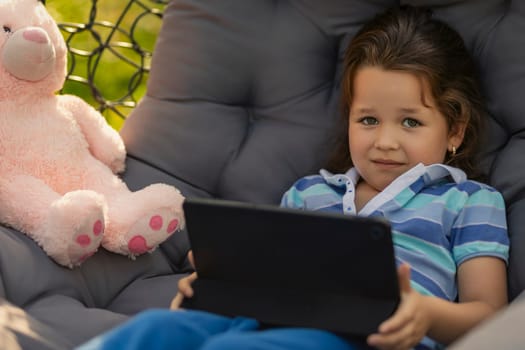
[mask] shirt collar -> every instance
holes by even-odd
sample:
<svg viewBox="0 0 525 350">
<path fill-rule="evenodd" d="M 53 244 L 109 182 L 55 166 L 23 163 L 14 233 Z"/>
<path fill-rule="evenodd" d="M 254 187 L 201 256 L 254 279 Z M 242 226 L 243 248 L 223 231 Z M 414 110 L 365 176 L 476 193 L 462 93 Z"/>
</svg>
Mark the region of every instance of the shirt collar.
<svg viewBox="0 0 525 350">
<path fill-rule="evenodd" d="M 466 181 L 467 178 L 465 173 L 461 169 L 442 164 L 434 164 L 426 166 L 420 163 L 397 178 L 393 183 L 397 182 L 399 180 L 405 182 L 424 176 L 424 180 L 426 185 L 438 182 L 445 178 L 449 177 L 457 184 Z M 325 169 L 320 169 L 320 175 L 328 182 L 335 185 L 343 185 L 347 183 L 343 181 L 339 181 L 340 177 L 343 176 L 351 180 L 353 184 L 357 184 L 360 176 L 355 167 L 352 167 L 343 174 L 334 174 Z"/>
<path fill-rule="evenodd" d="M 392 200 L 404 190 L 422 178 L 424 187 L 441 182 L 445 179 L 451 179 L 456 183 L 460 183 L 466 181 L 466 174 L 460 169 L 441 164 L 435 164 L 427 166 L 420 163 L 397 178 L 380 193 L 374 197 L 357 213 L 355 205 L 355 187 L 360 177 L 354 166 L 343 174 L 333 174 L 323 168 L 320 173 L 327 183 L 339 187 L 346 187 L 346 192 L 342 197 L 344 212 L 356 214 L 363 216 L 368 216 L 387 203 L 393 203 Z"/>
</svg>

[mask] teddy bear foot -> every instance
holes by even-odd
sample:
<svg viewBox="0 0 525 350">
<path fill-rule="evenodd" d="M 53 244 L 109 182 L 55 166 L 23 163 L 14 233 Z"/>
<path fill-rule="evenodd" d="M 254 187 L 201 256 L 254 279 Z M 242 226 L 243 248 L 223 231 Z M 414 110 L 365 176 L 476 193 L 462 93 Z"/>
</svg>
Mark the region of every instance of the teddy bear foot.
<svg viewBox="0 0 525 350">
<path fill-rule="evenodd" d="M 72 236 L 72 240 L 68 250 L 68 259 L 69 261 L 68 266 L 72 267 L 80 265 L 88 258 L 97 252 L 102 240 L 104 232 L 104 225 L 103 217 L 93 217 L 91 218 L 87 218 L 86 222 L 78 228 L 78 233 Z"/>
<path fill-rule="evenodd" d="M 144 253 L 153 251 L 158 245 L 166 240 L 171 235 L 180 228 L 181 220 L 168 208 L 160 208 L 147 215 L 144 216 L 135 223 L 128 232 L 126 239 L 127 245 L 128 255 L 133 258 Z"/>
<path fill-rule="evenodd" d="M 88 191 L 76 191 L 65 194 L 62 198 L 54 202 L 50 211 L 45 229 L 46 234 L 40 236 L 40 243 L 49 256 L 55 260 L 58 264 L 71 268 L 78 266 L 97 251 L 103 239 L 105 228 L 105 219 L 103 197 L 95 193 Z"/>
</svg>

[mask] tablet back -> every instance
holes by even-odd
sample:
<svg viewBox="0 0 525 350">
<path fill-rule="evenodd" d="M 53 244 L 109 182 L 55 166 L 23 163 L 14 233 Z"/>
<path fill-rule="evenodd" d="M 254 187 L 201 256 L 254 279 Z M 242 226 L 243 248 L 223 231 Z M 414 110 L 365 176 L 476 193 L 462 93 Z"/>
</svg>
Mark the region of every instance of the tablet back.
<svg viewBox="0 0 525 350">
<path fill-rule="evenodd" d="M 376 331 L 379 324 L 394 312 L 399 302 L 399 292 L 390 226 L 384 220 L 318 212 L 306 211 L 220 200 L 198 199 L 186 199 L 184 205 L 187 229 L 199 278 L 194 284 L 194 298 L 184 300 L 183 307 L 204 310 L 230 316 L 244 316 L 256 318 L 263 323 L 274 326 L 314 327 L 347 334 L 364 336 Z"/>
</svg>

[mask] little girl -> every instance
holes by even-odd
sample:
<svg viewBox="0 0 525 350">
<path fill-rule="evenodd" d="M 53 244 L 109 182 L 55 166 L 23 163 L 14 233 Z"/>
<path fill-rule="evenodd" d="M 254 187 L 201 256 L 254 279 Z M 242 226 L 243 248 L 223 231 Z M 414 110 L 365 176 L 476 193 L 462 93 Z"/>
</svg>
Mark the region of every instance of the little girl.
<svg viewBox="0 0 525 350">
<path fill-rule="evenodd" d="M 85 345 L 82 349 L 236 349 L 317 349 L 346 350 L 372 347 L 380 349 L 433 349 L 452 342 L 507 303 L 506 266 L 508 251 L 504 203 L 500 194 L 490 187 L 465 177 L 477 178 L 475 158 L 478 146 L 483 109 L 470 58 L 459 35 L 443 23 L 434 19 L 428 11 L 407 7 L 389 11 L 377 17 L 363 28 L 352 41 L 346 55 L 343 85 L 344 114 L 341 139 L 327 168 L 316 175 L 300 179 L 283 195 L 282 206 L 301 209 L 333 211 L 351 215 L 384 217 L 391 222 L 402 300 L 396 312 L 381 324 L 376 333 L 369 336 L 364 344 L 322 330 L 291 328 L 261 329 L 256 319 L 230 318 L 198 311 L 150 311 Z M 173 305 L 178 306 L 183 297 L 192 297 L 191 283 L 198 277 L 194 274 L 182 280 Z"/>
</svg>

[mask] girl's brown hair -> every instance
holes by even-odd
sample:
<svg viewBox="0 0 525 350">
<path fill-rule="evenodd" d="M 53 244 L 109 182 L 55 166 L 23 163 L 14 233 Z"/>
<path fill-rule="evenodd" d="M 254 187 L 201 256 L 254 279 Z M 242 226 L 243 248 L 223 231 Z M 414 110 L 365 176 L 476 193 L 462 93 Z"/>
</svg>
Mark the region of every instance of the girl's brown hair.
<svg viewBox="0 0 525 350">
<path fill-rule="evenodd" d="M 432 17 L 432 13 L 427 9 L 406 6 L 393 9 L 377 16 L 360 30 L 352 40 L 346 52 L 344 63 L 344 73 L 342 83 L 342 104 L 343 114 L 339 128 L 340 136 L 334 153 L 326 168 L 333 172 L 343 172 L 352 166 L 348 143 L 348 116 L 353 96 L 353 83 L 356 73 L 361 67 L 370 66 L 380 67 L 386 70 L 402 71 L 414 74 L 427 82 L 437 107 L 447 120 L 448 127 L 451 132 L 464 125 L 465 131 L 463 142 L 455 155 L 447 155 L 444 163 L 463 169 L 470 178 L 480 178 L 476 165 L 476 158 L 479 151 L 481 126 L 485 110 L 476 76 L 475 65 L 460 35 L 446 24 Z"/>
</svg>

